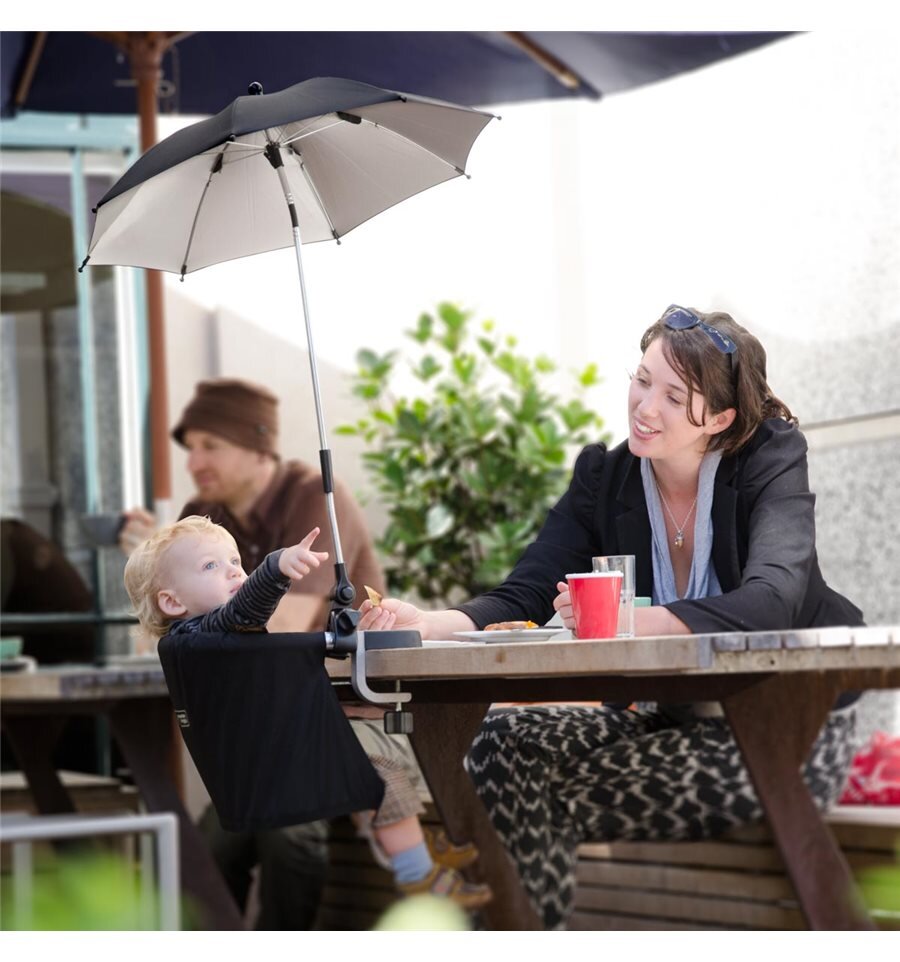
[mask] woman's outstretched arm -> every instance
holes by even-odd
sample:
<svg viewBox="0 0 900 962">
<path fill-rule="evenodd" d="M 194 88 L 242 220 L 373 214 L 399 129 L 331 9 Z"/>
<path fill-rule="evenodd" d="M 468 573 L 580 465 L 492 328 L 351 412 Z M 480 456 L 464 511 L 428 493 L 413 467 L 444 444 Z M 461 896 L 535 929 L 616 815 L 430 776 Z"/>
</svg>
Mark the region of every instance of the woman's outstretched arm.
<svg viewBox="0 0 900 962">
<path fill-rule="evenodd" d="M 462 612 L 450 609 L 431 611 L 424 611 L 409 603 L 399 599 L 385 598 L 377 607 L 367 598 L 360 607 L 361 617 L 359 625 L 360 630 L 418 630 L 424 640 L 452 640 L 453 632 L 477 630 L 473 620 Z"/>
</svg>

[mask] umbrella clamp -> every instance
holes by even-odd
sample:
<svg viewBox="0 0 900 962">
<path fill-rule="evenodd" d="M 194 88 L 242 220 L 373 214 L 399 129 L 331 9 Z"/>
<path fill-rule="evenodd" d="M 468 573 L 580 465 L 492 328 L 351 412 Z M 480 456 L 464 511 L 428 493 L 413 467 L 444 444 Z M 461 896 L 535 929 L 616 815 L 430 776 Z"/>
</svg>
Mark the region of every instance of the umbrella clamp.
<svg viewBox="0 0 900 962">
<path fill-rule="evenodd" d="M 327 654 L 333 657 L 345 657 L 349 655 L 351 659 L 350 682 L 355 693 L 361 700 L 378 705 L 395 705 L 395 711 L 385 713 L 385 729 L 407 732 L 412 730 L 410 713 L 401 711 L 401 705 L 411 700 L 411 693 L 400 691 L 398 679 L 393 692 L 381 692 L 373 690 L 368 684 L 366 666 L 367 651 L 392 648 L 422 647 L 421 637 L 418 631 L 358 631 L 359 612 L 352 609 L 343 609 L 332 620 L 331 631 L 325 633 Z"/>
</svg>

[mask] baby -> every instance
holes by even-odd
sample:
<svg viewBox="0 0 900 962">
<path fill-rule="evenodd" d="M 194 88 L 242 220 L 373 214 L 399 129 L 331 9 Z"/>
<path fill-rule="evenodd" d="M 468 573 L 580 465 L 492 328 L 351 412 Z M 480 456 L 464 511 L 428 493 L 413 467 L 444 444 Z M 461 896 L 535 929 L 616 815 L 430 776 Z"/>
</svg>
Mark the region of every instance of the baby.
<svg viewBox="0 0 900 962">
<path fill-rule="evenodd" d="M 124 571 L 125 585 L 143 629 L 156 639 L 170 633 L 262 630 L 293 581 L 299 581 L 329 556 L 311 549 L 320 529 L 313 528 L 300 543 L 269 554 L 249 576 L 244 571 L 236 544 L 229 531 L 204 517 L 192 516 L 162 528 L 136 549 L 129 558 Z M 418 817 L 423 808 L 407 777 L 394 760 L 369 753 L 369 759 L 385 783 L 382 805 L 371 819 L 372 833 L 379 848 L 386 854 L 398 889 L 405 894 L 429 893 L 445 896 L 464 908 L 479 908 L 492 898 L 489 887 L 466 882 L 457 870 L 472 862 L 477 854 L 472 846 L 456 847 L 443 838 L 438 846 L 427 844 Z"/>
</svg>

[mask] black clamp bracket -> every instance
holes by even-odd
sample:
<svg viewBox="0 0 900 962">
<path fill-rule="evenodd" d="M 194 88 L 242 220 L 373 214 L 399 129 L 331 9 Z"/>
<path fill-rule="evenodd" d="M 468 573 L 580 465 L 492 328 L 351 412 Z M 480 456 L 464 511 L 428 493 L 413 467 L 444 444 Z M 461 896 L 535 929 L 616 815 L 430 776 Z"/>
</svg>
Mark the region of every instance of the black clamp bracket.
<svg viewBox="0 0 900 962">
<path fill-rule="evenodd" d="M 366 632 L 357 630 L 360 613 L 353 609 L 333 609 L 329 619 L 329 630 L 326 634 L 327 653 L 331 656 L 351 657 L 350 681 L 354 692 L 361 700 L 377 705 L 395 705 L 394 710 L 385 712 L 384 721 L 385 731 L 390 734 L 410 734 L 413 729 L 413 717 L 411 713 L 403 711 L 401 706 L 412 699 L 411 693 L 401 691 L 399 679 L 395 684 L 395 692 L 381 692 L 371 689 L 367 681 L 366 662 L 366 651 L 393 648 L 409 648 L 422 647 L 421 635 L 416 631 L 378 631 Z"/>
</svg>

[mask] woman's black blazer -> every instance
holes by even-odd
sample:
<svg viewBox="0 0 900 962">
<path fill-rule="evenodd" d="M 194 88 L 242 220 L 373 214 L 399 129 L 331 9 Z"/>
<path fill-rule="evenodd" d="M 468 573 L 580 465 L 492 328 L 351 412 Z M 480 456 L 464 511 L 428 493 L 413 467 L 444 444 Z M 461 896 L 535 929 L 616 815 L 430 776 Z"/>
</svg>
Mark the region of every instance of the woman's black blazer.
<svg viewBox="0 0 900 962">
<path fill-rule="evenodd" d="M 825 583 L 818 565 L 815 542 L 814 494 L 809 491 L 805 438 L 795 425 L 774 418 L 763 422 L 749 443 L 736 455 L 723 458 L 716 473 L 712 512 L 714 532 L 712 559 L 723 595 L 706 599 L 675 602 L 666 606 L 695 633 L 778 630 L 863 623 L 861 611 Z M 652 596 L 651 529 L 639 464 L 624 442 L 608 452 L 604 444 L 590 445 L 579 454 L 568 490 L 550 512 L 538 536 L 501 586 L 459 606 L 481 628 L 492 622 L 529 619 L 542 624 L 552 616 L 557 583 L 569 573 L 591 570 L 591 557 L 603 554 L 634 554 L 636 559 L 636 594 Z"/>
</svg>

